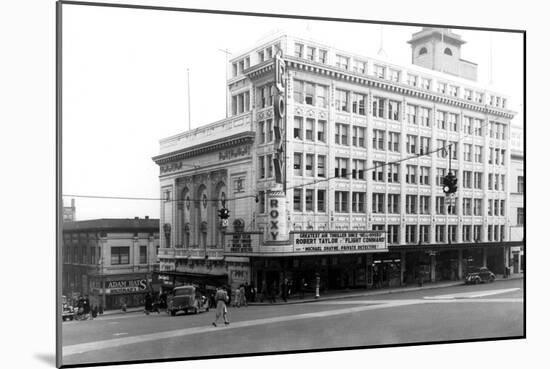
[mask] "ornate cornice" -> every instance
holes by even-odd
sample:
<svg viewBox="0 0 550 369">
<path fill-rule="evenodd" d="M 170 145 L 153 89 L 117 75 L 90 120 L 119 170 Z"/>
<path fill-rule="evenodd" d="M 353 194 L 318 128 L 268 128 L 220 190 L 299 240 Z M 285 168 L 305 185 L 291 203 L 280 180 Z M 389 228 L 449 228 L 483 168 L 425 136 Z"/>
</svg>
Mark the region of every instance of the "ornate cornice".
<svg viewBox="0 0 550 369">
<path fill-rule="evenodd" d="M 186 148 L 153 157 L 152 160 L 159 165 L 165 164 L 171 161 L 184 159 L 205 154 L 211 152 L 235 146 L 252 143 L 256 134 L 252 131 L 246 131 L 227 137 L 222 138 Z"/>
<path fill-rule="evenodd" d="M 510 111 L 495 108 L 488 105 L 476 103 L 425 90 L 407 85 L 386 80 L 371 76 L 360 75 L 349 71 L 345 71 L 334 67 L 293 57 L 285 56 L 287 68 L 319 74 L 331 78 L 340 79 L 348 82 L 406 95 L 426 100 L 475 111 L 511 119 L 514 117 L 514 113 Z"/>
</svg>

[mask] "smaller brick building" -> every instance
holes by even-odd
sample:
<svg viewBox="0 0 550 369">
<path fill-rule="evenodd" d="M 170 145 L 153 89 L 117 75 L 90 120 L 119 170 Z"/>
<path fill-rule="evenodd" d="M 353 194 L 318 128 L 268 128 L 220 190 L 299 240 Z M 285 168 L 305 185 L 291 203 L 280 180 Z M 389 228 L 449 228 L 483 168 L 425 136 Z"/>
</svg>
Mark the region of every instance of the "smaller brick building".
<svg viewBox="0 0 550 369">
<path fill-rule="evenodd" d="M 63 226 L 62 275 L 62 293 L 70 299 L 82 295 L 89 295 L 91 305 L 101 305 L 106 309 L 115 309 L 126 303 L 128 307 L 142 305 L 146 293 L 154 288 L 153 272 L 158 269 L 159 225 L 159 219 L 137 218 L 131 219 L 101 219 L 65 222 Z"/>
</svg>

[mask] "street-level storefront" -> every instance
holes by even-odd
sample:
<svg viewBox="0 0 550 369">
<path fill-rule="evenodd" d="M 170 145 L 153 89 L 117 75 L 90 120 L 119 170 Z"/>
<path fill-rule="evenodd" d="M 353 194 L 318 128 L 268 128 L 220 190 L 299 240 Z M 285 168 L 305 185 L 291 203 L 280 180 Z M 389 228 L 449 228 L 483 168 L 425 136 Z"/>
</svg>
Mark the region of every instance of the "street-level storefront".
<svg viewBox="0 0 550 369">
<path fill-rule="evenodd" d="M 161 282 L 159 290 L 154 292 L 163 293 L 169 293 L 175 287 L 183 285 L 194 285 L 198 287 L 202 290 L 212 292 L 218 287 L 225 286 L 228 284 L 226 274 L 221 275 L 171 271 L 161 271 L 159 272 L 155 272 Z"/>
<path fill-rule="evenodd" d="M 151 291 L 152 277 L 148 272 L 128 275 L 108 275 L 101 277 L 98 276 L 99 280 L 95 280 L 92 284 L 98 288 L 92 288 L 92 292 L 90 296 L 90 301 L 92 306 L 99 305 L 103 306 L 105 310 L 114 309 L 120 309 L 125 303 L 127 307 L 132 307 L 143 306 L 146 293 Z"/>
</svg>

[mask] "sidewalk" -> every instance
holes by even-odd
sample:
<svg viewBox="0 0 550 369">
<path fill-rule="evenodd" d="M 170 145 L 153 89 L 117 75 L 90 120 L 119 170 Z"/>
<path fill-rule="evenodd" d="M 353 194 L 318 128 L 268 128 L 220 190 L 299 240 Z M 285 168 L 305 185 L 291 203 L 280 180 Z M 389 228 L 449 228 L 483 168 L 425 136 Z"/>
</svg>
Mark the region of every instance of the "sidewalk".
<svg viewBox="0 0 550 369">
<path fill-rule="evenodd" d="M 391 288 L 386 288 L 371 290 L 350 290 L 328 291 L 320 294 L 320 297 L 316 299 L 313 294 L 306 294 L 305 298 L 301 299 L 297 297 L 293 297 L 284 302 L 278 295 L 276 303 L 271 303 L 265 299 L 263 303 L 259 302 L 248 302 L 249 306 L 281 305 L 307 303 L 322 301 L 342 299 L 372 296 L 406 292 L 432 289 L 464 285 L 464 281 L 444 281 L 442 282 L 427 282 L 421 287 L 415 284 L 415 285 Z M 523 279 L 523 274 L 515 274 L 506 279 L 498 275 L 494 282 L 504 281 L 514 279 Z"/>
</svg>

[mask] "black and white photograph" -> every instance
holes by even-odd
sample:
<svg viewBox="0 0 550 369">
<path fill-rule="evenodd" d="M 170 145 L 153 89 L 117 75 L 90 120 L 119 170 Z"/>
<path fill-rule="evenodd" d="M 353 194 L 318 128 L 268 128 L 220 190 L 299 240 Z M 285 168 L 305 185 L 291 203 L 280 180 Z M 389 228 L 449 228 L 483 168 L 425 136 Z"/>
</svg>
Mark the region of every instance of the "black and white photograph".
<svg viewBox="0 0 550 369">
<path fill-rule="evenodd" d="M 527 339 L 526 150 L 526 28 L 519 23 L 497 23 L 411 14 L 407 17 L 370 15 L 366 5 L 356 12 L 330 12 L 330 5 L 317 9 L 210 5 L 194 1 L 52 1 L 50 30 L 56 41 L 49 46 L 55 74 L 51 112 L 49 159 L 55 158 L 48 226 L 55 229 L 50 244 L 44 240 L 53 279 L 23 268 L 8 276 L 29 300 L 10 287 L 8 293 L 38 315 L 46 303 L 32 292 L 46 283 L 52 295 L 49 338 L 56 354 L 37 356 L 52 367 L 131 365 L 137 367 L 293 366 L 323 366 L 323 357 L 331 358 L 330 365 L 369 366 L 369 357 L 379 356 L 372 366 L 405 366 L 408 361 L 397 352 L 447 352 L 410 361 L 413 368 L 490 366 L 491 359 L 477 360 L 484 347 L 500 345 L 503 357 L 495 359 L 495 366 L 517 367 L 519 350 Z M 25 314 L 17 313 L 22 331 L 33 329 Z M 31 225 L 42 217 L 29 215 L 26 232 L 38 236 Z M 20 275 L 30 273 L 33 282 L 19 281 Z M 533 248 L 545 245 L 530 237 Z M 434 13 L 450 11 L 441 5 Z M 9 259 L 19 266 L 22 258 Z"/>
<path fill-rule="evenodd" d="M 523 32 L 513 31 L 415 26 L 230 13 L 86 6 L 67 3 L 58 5 L 62 33 L 61 196 L 63 206 L 60 242 L 61 298 L 60 352 L 62 365 L 180 359 L 502 338 L 524 337 L 524 261 Z M 225 32 L 208 33 L 214 25 Z"/>
</svg>

